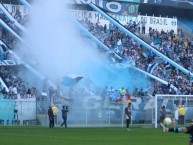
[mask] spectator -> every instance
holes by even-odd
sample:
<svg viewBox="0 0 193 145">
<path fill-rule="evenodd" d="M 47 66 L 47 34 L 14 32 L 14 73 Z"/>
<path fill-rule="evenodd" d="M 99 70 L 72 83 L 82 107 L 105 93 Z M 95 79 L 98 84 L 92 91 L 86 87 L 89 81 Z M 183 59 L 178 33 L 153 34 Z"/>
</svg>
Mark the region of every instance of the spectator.
<svg viewBox="0 0 193 145">
<path fill-rule="evenodd" d="M 146 21 L 144 19 L 141 21 L 142 29 L 142 34 L 145 34 L 146 25 Z"/>
<path fill-rule="evenodd" d="M 8 94 L 8 93 L 5 87 L 4 86 L 2 90 L 1 91 L 1 92 L 5 98 Z"/>
<path fill-rule="evenodd" d="M 123 86 L 119 91 L 120 95 L 121 98 L 126 95 L 126 91 Z"/>
<path fill-rule="evenodd" d="M 54 118 L 54 122 L 57 126 L 57 121 L 58 109 L 55 105 L 52 105 L 52 107 Z"/>
<path fill-rule="evenodd" d="M 30 98 L 31 98 L 31 90 L 32 89 L 28 88 L 27 93 L 27 97 Z"/>
<path fill-rule="evenodd" d="M 179 111 L 179 124 L 184 124 L 184 122 L 186 110 L 184 106 L 185 105 L 181 105 L 179 108 L 178 113 Z"/>
<path fill-rule="evenodd" d="M 49 124 L 49 128 L 54 128 L 54 116 L 53 111 L 51 105 L 48 110 Z"/>
<path fill-rule="evenodd" d="M 62 111 L 62 117 L 63 121 L 61 125 L 62 128 L 63 126 L 64 124 L 66 129 L 67 127 L 67 114 L 69 110 L 68 111 L 68 106 L 63 106 Z"/>
<path fill-rule="evenodd" d="M 105 87 L 102 91 L 101 96 L 103 101 L 103 103 L 105 99 L 108 94 L 108 87 L 106 85 Z"/>
<path fill-rule="evenodd" d="M 126 99 L 128 103 L 131 102 L 131 95 L 129 93 L 128 89 L 126 89 Z"/>
</svg>

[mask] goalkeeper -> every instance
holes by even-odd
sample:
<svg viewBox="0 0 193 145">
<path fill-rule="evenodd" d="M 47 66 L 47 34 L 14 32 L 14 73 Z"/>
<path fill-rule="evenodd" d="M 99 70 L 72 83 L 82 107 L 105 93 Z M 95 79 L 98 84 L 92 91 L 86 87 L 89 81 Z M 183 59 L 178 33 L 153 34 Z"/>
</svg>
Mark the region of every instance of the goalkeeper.
<svg viewBox="0 0 193 145">
<path fill-rule="evenodd" d="M 190 138 L 189 145 L 193 145 L 193 119 L 191 122 L 191 125 L 187 127 L 172 128 L 169 128 L 165 127 L 161 122 L 161 125 L 163 129 L 164 132 L 170 132 L 181 133 L 179 132 L 185 133 L 190 135 Z"/>
<path fill-rule="evenodd" d="M 125 107 L 125 111 L 126 121 L 126 125 L 127 131 L 131 131 L 131 129 L 129 127 L 131 120 L 131 102 L 129 102 L 127 107 Z"/>
</svg>

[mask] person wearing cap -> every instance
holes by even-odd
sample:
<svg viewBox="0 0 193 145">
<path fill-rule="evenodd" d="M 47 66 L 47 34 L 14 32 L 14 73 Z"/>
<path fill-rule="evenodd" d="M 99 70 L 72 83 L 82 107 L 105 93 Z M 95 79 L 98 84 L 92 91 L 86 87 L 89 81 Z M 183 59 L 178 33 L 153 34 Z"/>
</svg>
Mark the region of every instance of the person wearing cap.
<svg viewBox="0 0 193 145">
<path fill-rule="evenodd" d="M 67 116 L 68 110 L 68 106 L 63 106 L 62 111 L 62 117 L 63 121 L 61 125 L 62 128 L 63 126 L 64 124 L 66 129 L 67 127 Z"/>
</svg>

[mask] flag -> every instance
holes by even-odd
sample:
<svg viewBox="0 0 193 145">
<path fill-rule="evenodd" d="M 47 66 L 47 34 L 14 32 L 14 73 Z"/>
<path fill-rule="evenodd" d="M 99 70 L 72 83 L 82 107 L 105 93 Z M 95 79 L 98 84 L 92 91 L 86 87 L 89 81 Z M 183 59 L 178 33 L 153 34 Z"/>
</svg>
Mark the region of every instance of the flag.
<svg viewBox="0 0 193 145">
<path fill-rule="evenodd" d="M 161 44 L 161 39 L 159 38 L 155 38 L 157 39 L 154 39 L 153 43 L 154 45 L 158 45 Z"/>
<path fill-rule="evenodd" d="M 65 76 L 64 76 L 62 80 L 62 85 L 66 86 L 71 87 L 77 84 L 83 77 L 78 75 L 70 74 Z"/>
<path fill-rule="evenodd" d="M 168 65 L 165 67 L 166 74 L 167 73 L 169 73 L 173 71 L 173 70 L 172 66 Z"/>
</svg>

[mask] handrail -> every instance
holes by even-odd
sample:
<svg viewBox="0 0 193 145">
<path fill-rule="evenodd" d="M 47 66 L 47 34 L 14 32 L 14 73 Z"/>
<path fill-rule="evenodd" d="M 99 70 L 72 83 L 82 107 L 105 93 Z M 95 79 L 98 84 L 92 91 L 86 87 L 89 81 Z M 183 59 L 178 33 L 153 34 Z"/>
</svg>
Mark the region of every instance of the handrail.
<svg viewBox="0 0 193 145">
<path fill-rule="evenodd" d="M 0 4 L 0 8 L 8 18 L 12 21 L 14 21 L 15 25 L 19 28 L 24 32 L 26 32 L 26 29 L 13 18 L 13 17 L 4 6 L 1 2 Z"/>
<path fill-rule="evenodd" d="M 11 33 L 21 41 L 24 42 L 24 41 L 13 29 L 9 26 L 1 19 L 0 20 L 0 25 L 1 25 Z"/>
<path fill-rule="evenodd" d="M 31 9 L 32 9 L 31 5 L 26 1 L 24 0 L 20 0 L 21 3 L 27 7 Z"/>
</svg>

